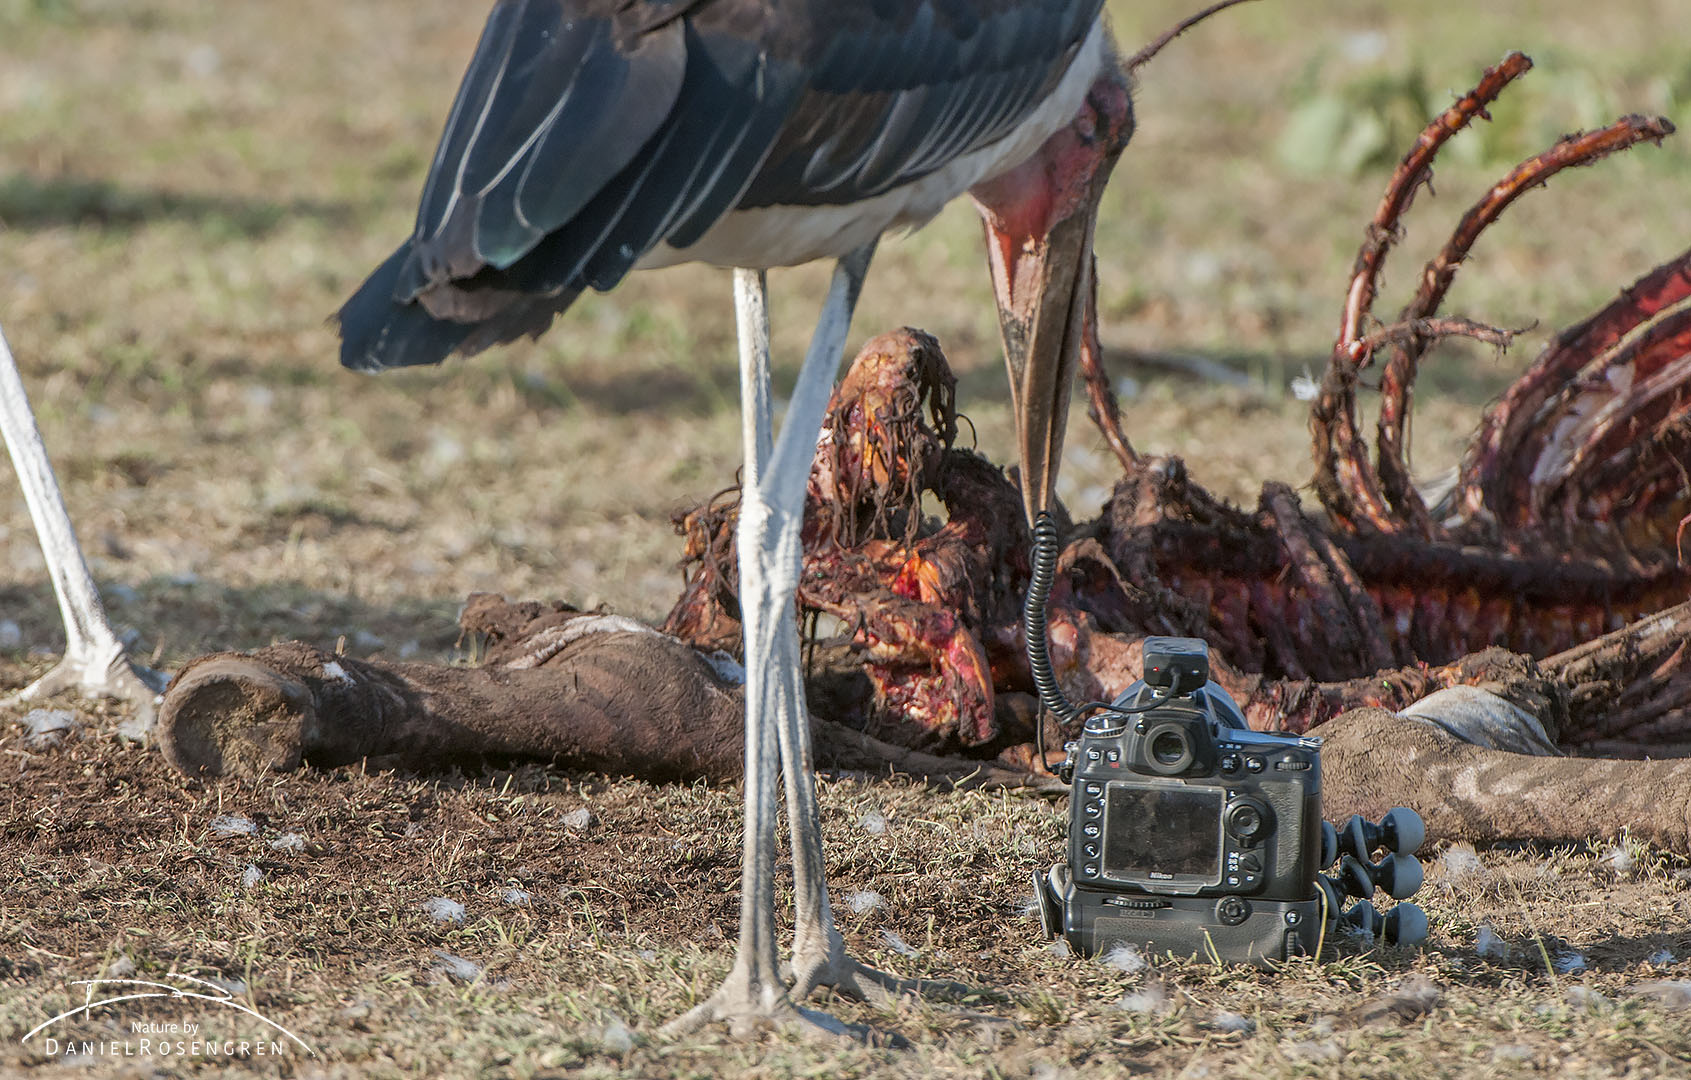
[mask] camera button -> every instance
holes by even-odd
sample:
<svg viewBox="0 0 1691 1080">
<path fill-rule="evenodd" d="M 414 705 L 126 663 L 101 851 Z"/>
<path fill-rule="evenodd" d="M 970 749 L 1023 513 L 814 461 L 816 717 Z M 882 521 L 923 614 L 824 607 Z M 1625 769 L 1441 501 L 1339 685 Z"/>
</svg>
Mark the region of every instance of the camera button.
<svg viewBox="0 0 1691 1080">
<path fill-rule="evenodd" d="M 1237 896 L 1229 896 L 1223 898 L 1216 906 L 1216 915 L 1220 922 L 1229 926 L 1236 926 L 1244 922 L 1250 917 L 1251 907 L 1248 902 Z"/>
<path fill-rule="evenodd" d="M 1308 771 L 1311 767 L 1311 763 L 1307 761 L 1293 760 L 1283 760 L 1275 762 L 1275 768 L 1279 771 Z"/>
<path fill-rule="evenodd" d="M 1089 817 L 1096 817 L 1100 816 L 1102 809 L 1101 804 L 1094 802 L 1088 802 L 1083 805 L 1083 813 Z"/>
<path fill-rule="evenodd" d="M 1240 766 L 1239 758 L 1233 754 L 1226 754 L 1221 757 L 1218 763 L 1220 770 L 1224 772 L 1236 772 Z"/>
<path fill-rule="evenodd" d="M 1096 858 L 1099 854 L 1099 845 L 1094 842 L 1089 842 L 1084 844 L 1082 850 L 1084 855 L 1089 858 Z"/>
<path fill-rule="evenodd" d="M 1089 864 L 1082 867 L 1082 875 L 1088 877 L 1097 877 L 1099 872 L 1097 865 Z"/>
<path fill-rule="evenodd" d="M 1112 764 L 1120 761 L 1120 752 L 1115 749 L 1111 749 L 1106 754 L 1106 760 Z"/>
<path fill-rule="evenodd" d="M 1266 768 L 1266 761 L 1260 756 L 1251 755 L 1246 757 L 1245 762 L 1245 766 L 1246 770 L 1252 773 L 1261 773 Z"/>
<path fill-rule="evenodd" d="M 1100 835 L 1100 829 L 1098 825 L 1094 824 L 1086 824 L 1083 828 L 1083 834 L 1088 837 L 1096 837 Z"/>
<path fill-rule="evenodd" d="M 1102 785 L 1095 782 L 1089 782 L 1084 785 L 1084 790 L 1085 794 L 1095 796 L 1102 794 Z"/>
</svg>

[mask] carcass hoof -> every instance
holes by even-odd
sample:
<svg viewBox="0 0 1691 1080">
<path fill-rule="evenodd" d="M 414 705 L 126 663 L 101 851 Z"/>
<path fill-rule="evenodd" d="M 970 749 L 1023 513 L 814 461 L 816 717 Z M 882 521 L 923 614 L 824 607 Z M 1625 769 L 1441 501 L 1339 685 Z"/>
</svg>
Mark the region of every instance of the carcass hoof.
<svg viewBox="0 0 1691 1080">
<path fill-rule="evenodd" d="M 303 758 L 306 722 L 314 711 L 312 694 L 304 683 L 284 677 L 272 669 L 240 657 L 226 657 L 198 664 L 172 685 L 161 708 L 156 731 L 165 757 L 174 767 L 188 775 L 215 776 L 230 775 L 251 776 L 297 769 Z"/>
</svg>

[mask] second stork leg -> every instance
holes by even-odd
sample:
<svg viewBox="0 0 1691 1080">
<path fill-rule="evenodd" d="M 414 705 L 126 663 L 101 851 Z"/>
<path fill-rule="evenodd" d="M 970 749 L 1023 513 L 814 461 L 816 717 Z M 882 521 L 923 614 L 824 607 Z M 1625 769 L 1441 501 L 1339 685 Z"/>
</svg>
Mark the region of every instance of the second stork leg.
<svg viewBox="0 0 1691 1080">
<path fill-rule="evenodd" d="M 806 485 L 821 424 L 873 244 L 840 260 L 777 440 L 772 440 L 768 331 L 762 274 L 745 269 L 736 273 L 741 352 L 744 470 L 737 541 L 746 672 L 745 814 L 742 873 L 741 932 L 735 964 L 725 982 L 708 1000 L 667 1026 L 670 1033 L 681 1033 L 713 1020 L 728 1020 L 738 1031 L 772 1020 L 805 1021 L 815 1029 L 847 1034 L 851 1030 L 827 1016 L 796 1008 L 778 971 L 774 934 L 776 814 L 776 768 L 785 759 L 802 939 L 836 940 L 827 906 L 813 778 L 809 769 L 808 730 L 794 600 L 802 566 L 801 534 Z"/>
</svg>

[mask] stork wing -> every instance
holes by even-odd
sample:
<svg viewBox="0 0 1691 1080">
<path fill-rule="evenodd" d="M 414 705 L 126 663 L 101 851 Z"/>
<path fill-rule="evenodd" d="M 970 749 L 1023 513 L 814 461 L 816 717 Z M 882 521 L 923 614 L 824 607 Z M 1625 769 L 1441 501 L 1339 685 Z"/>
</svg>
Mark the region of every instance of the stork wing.
<svg viewBox="0 0 1691 1080">
<path fill-rule="evenodd" d="M 1098 13 L 1103 0 L 808 0 L 499 0 L 471 60 L 426 181 L 415 232 L 340 310 L 343 364 L 364 369 L 439 361 L 454 349 L 469 352 L 541 330 L 585 288 L 609 289 L 659 242 L 686 248 L 735 206 L 846 204 L 916 179 L 1012 130 L 1060 78 Z"/>
<path fill-rule="evenodd" d="M 963 155 L 997 141 L 1018 126 L 1058 83 L 1100 12 L 1102 0 L 992 0 L 972 3 L 933 2 L 906 4 L 895 18 L 879 14 L 892 4 L 843 4 L 821 53 L 811 65 L 806 91 L 738 206 L 842 204 L 870 197 L 927 175 Z"/>
</svg>

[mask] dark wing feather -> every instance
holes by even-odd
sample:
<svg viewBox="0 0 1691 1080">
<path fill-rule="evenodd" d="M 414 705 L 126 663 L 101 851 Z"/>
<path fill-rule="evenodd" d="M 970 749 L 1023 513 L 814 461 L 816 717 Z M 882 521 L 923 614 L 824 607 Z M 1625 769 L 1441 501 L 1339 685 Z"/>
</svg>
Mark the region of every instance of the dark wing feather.
<svg viewBox="0 0 1691 1080">
<path fill-rule="evenodd" d="M 578 0 L 505 0 L 495 8 L 467 72 L 430 171 L 411 244 L 413 255 L 396 300 L 409 300 L 430 287 L 474 275 L 485 267 L 508 268 L 552 231 L 573 220 L 642 149 L 672 113 L 683 82 L 686 54 L 680 22 L 660 26 L 628 42 L 621 37 L 612 15 L 591 15 Z"/>
<path fill-rule="evenodd" d="M 1060 77 L 1098 13 L 1101 0 L 813 0 L 773 6 L 765 0 L 499 0 L 470 63 L 425 185 L 414 234 L 341 310 L 343 364 L 364 369 L 423 363 L 541 331 L 586 288 L 609 289 L 660 242 L 685 249 L 736 206 L 844 204 L 908 183 L 1010 132 Z"/>
<path fill-rule="evenodd" d="M 960 156 L 990 144 L 1011 132 L 1059 81 L 1102 9 L 1102 0 L 981 0 L 975 3 L 931 1 L 909 5 L 905 21 L 870 24 L 856 33 L 837 33 L 809 70 L 809 84 L 788 125 L 739 206 L 844 204 L 871 197 L 925 176 Z"/>
</svg>

